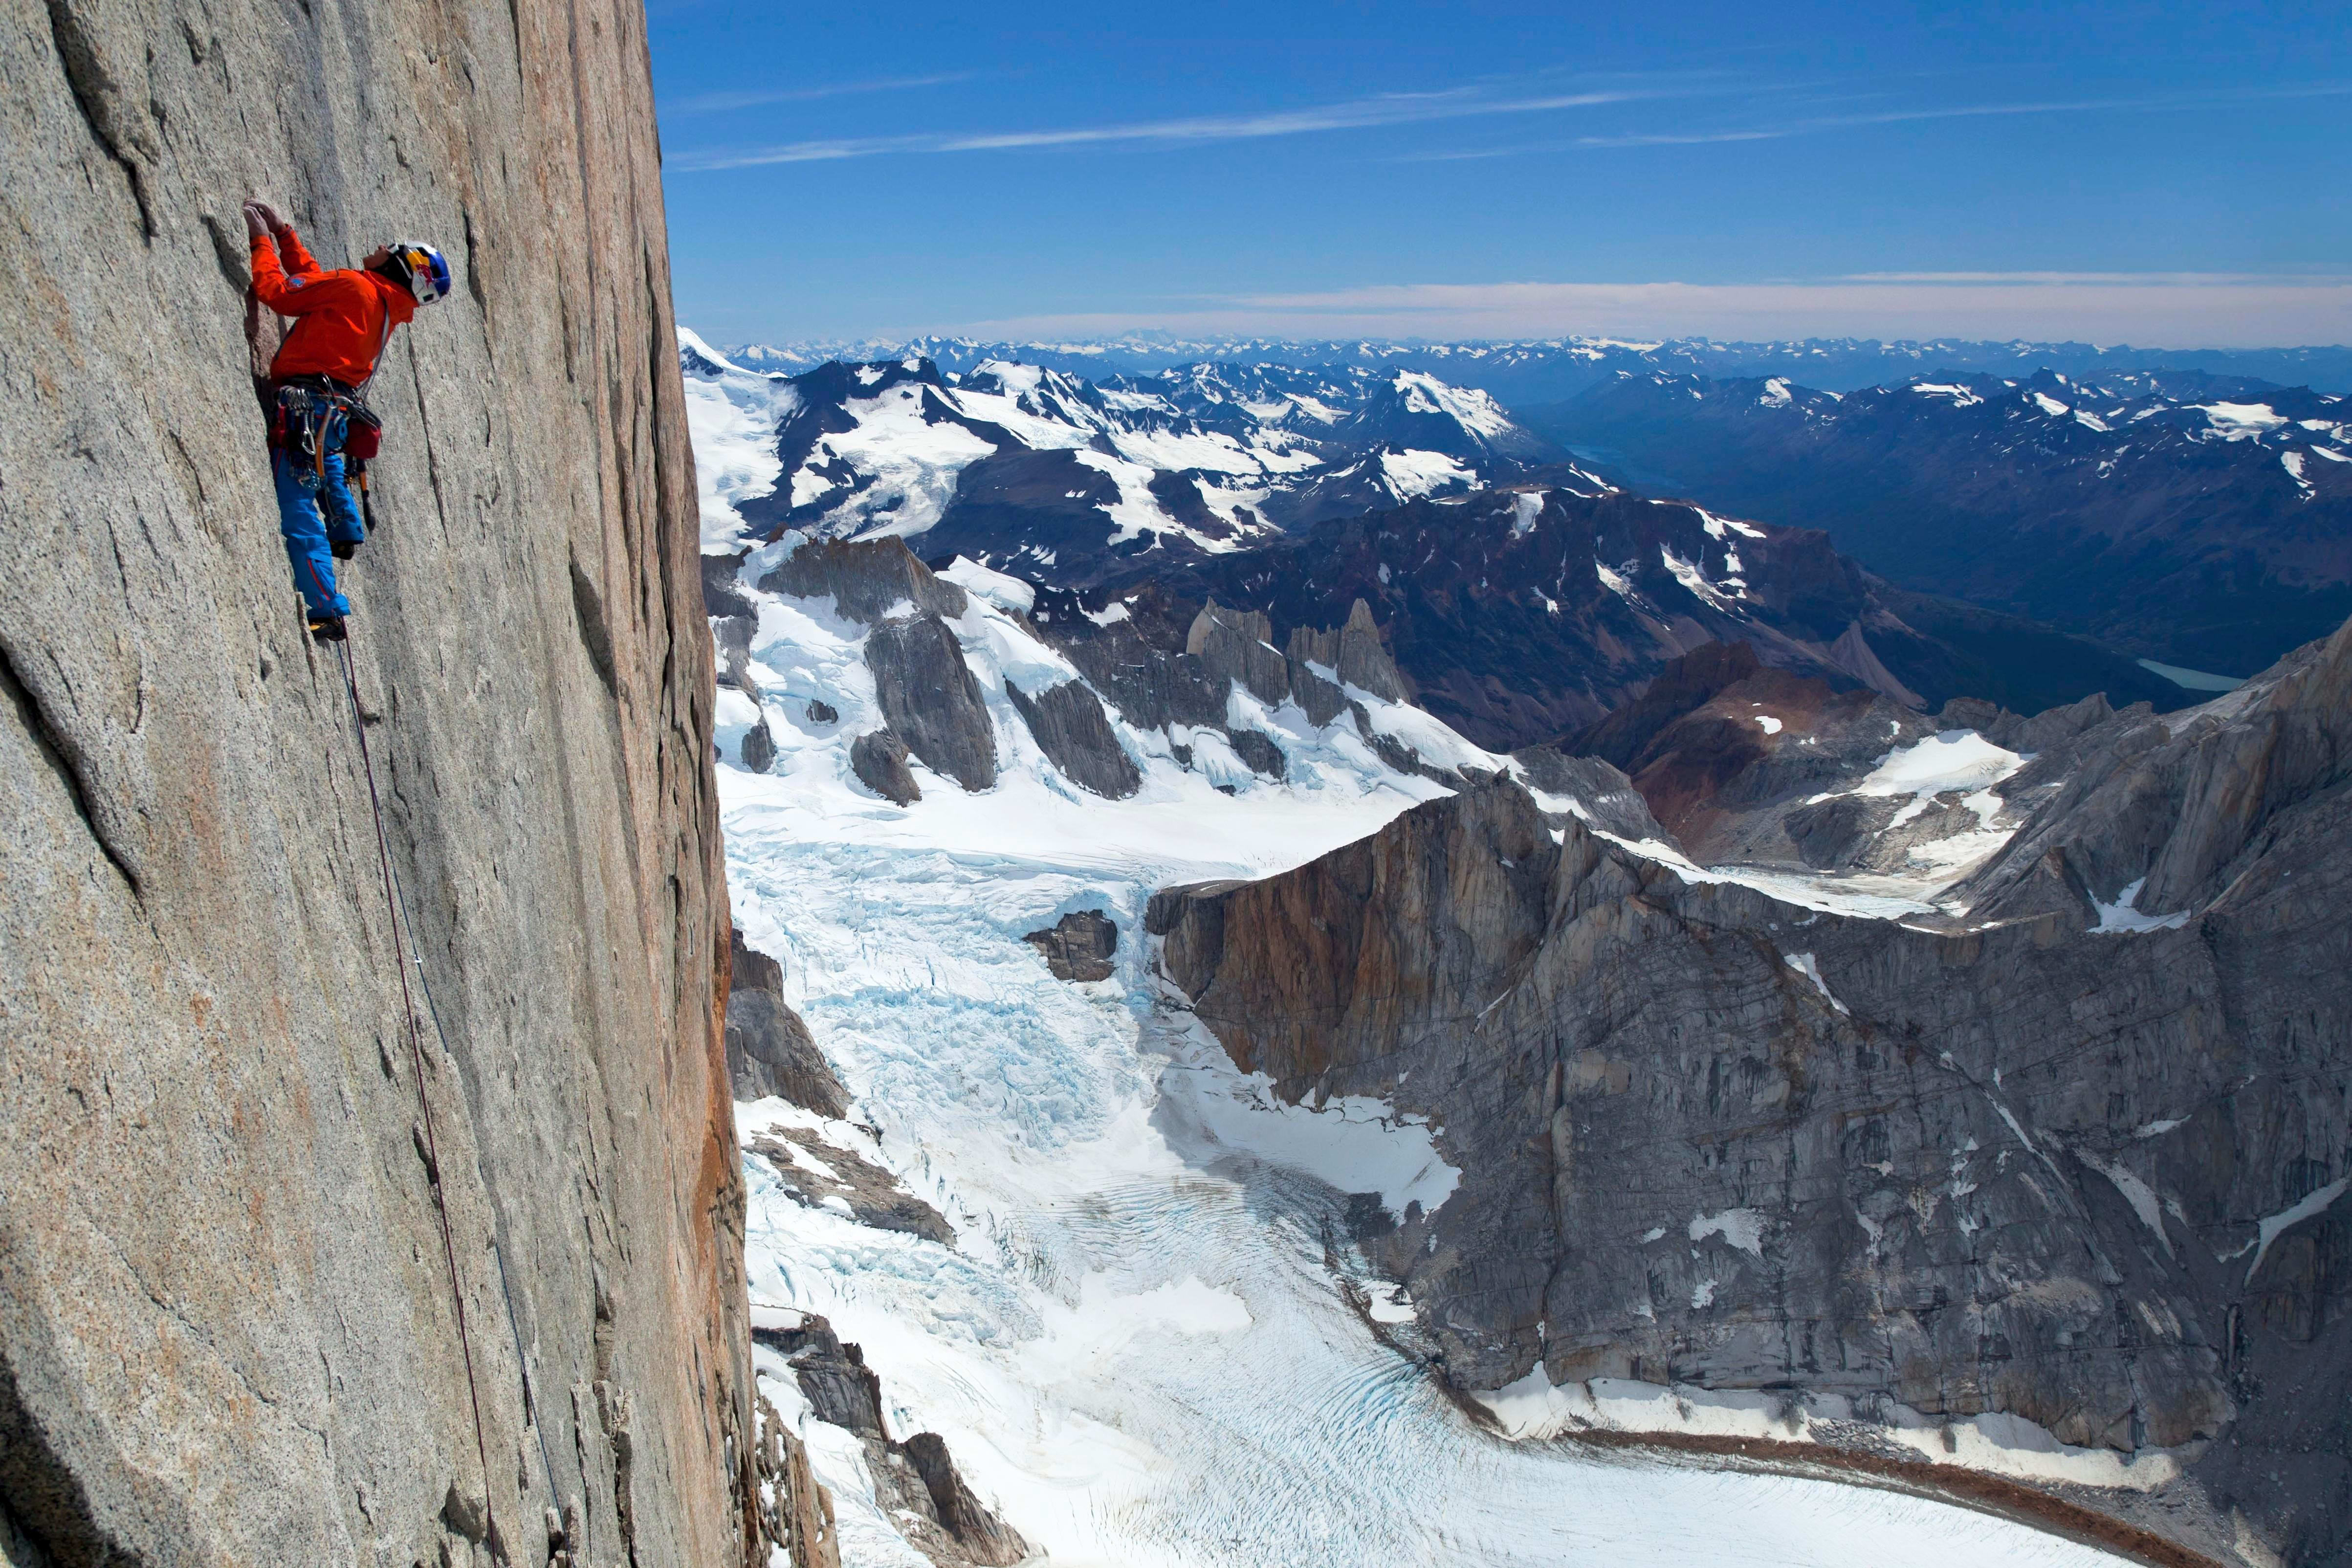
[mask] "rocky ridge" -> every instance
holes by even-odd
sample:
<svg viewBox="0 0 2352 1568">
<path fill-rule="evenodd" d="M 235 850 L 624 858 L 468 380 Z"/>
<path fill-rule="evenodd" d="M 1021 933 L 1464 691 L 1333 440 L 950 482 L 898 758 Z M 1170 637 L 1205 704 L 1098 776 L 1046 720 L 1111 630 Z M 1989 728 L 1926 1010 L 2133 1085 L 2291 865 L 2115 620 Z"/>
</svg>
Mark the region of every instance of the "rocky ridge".
<svg viewBox="0 0 2352 1568">
<path fill-rule="evenodd" d="M 1277 627 L 1328 626 L 1349 618 L 1360 599 L 1419 704 L 1477 743 L 1501 752 L 1556 739 L 1596 722 L 1637 694 L 1673 659 L 1711 642 L 1748 642 L 1767 664 L 1928 710 L 1958 695 L 1988 697 L 2025 711 L 2103 689 L 2116 701 L 2181 706 L 2185 692 L 2103 648 L 2014 618 L 1895 590 L 1838 552 L 1820 531 L 1749 523 L 1692 505 L 1528 481 L 1518 486 L 1327 521 L 1300 539 L 1112 578 L 1055 617 L 1065 636 L 1086 637 L 1079 616 L 1125 615 L 1143 630 L 1186 624 L 1205 601 L 1265 614 Z M 2009 668 L 2022 656 L 2031 673 Z"/>
<path fill-rule="evenodd" d="M 771 542 L 789 529 L 822 538 L 916 537 L 929 557 L 956 554 L 1077 586 L 1144 561 L 1190 560 L 1277 537 L 1327 517 L 1388 507 L 1422 496 L 1466 493 L 1562 458 L 1487 396 L 1410 370 L 1328 377 L 1286 375 L 1259 367 L 1200 365 L 1179 376 L 1095 382 L 1012 358 L 947 374 L 919 353 L 860 363 L 828 362 L 799 374 L 761 374 L 729 362 L 690 333 L 680 334 L 680 362 L 698 406 L 769 433 L 731 442 L 718 465 L 740 475 L 722 515 L 749 536 Z M 1599 492 L 1601 482 L 1563 471 L 1562 479 Z"/>
<path fill-rule="evenodd" d="M 1391 718 L 1412 694 L 1364 605 L 1357 603 L 1328 629 L 1295 628 L 1286 652 L 1274 648 L 1265 616 L 1205 604 L 1180 632 L 1133 616 L 1087 617 L 1076 600 L 958 561 L 929 569 L 898 540 L 808 540 L 796 535 L 765 552 L 704 556 L 704 591 L 728 690 L 747 700 L 721 726 L 731 733 L 730 758 L 756 773 L 774 764 L 776 710 L 823 708 L 828 717 L 807 723 L 825 731 L 843 721 L 824 700 L 764 692 L 749 672 L 758 614 L 741 582 L 755 575 L 759 593 L 825 605 L 863 637 L 858 658 L 871 685 L 878 727 L 855 736 L 848 756 L 857 779 L 877 795 L 904 805 L 921 798 L 925 784 L 908 764 L 970 793 L 992 788 L 1004 760 L 1000 728 L 958 639 L 979 634 L 959 574 L 991 584 L 1023 638 L 1060 668 L 1031 691 L 1007 678 L 1007 704 L 1055 771 L 1076 787 L 1103 798 L 1126 799 L 1142 786 L 1137 757 L 1111 723 L 1113 712 L 1134 732 L 1152 732 L 1185 769 L 1218 769 L 1220 778 L 1282 778 L 1288 763 L 1276 715 L 1292 706 L 1310 727 L 1343 722 L 1386 766 L 1454 784 L 1508 766 L 1432 726 L 1419 743 Z"/>
<path fill-rule="evenodd" d="M 1625 374 L 1705 376 L 1719 380 L 1782 377 L 1838 393 L 1896 383 L 1927 372 L 1983 373 L 2018 378 L 2045 369 L 2104 383 L 2161 374 L 2166 383 L 2201 376 L 2241 384 L 2252 379 L 2352 393 L 2352 349 L 2323 346 L 2247 351 L 2148 349 L 2068 342 L 1832 339 L 1741 342 L 1686 338 L 1647 342 L 1577 335 L 1542 340 L 1435 343 L 1370 340 L 1308 341 L 1239 335 L 1172 340 L 1155 334 L 1045 343 L 930 335 L 904 342 L 746 346 L 730 352 L 739 363 L 762 371 L 798 371 L 835 359 L 866 360 L 920 355 L 954 373 L 993 360 L 1015 360 L 1090 378 L 1122 375 L 1180 383 L 1204 363 L 1246 386 L 1323 384 L 1401 368 L 1424 371 L 1530 411 L 1590 391 Z"/>
<path fill-rule="evenodd" d="M 918 1433 L 902 1441 L 890 1437 L 884 1416 L 880 1381 L 866 1364 L 859 1344 L 843 1342 L 821 1314 L 779 1312 L 779 1323 L 754 1329 L 755 1342 L 788 1372 L 811 1416 L 856 1435 L 877 1495 L 913 1545 L 940 1568 L 1010 1568 L 1031 1559 L 1028 1545 L 1017 1531 L 996 1517 L 963 1480 L 938 1434 Z"/>
<path fill-rule="evenodd" d="M 1414 1305 L 1404 1342 L 1517 1433 L 1689 1430 L 1673 1401 L 1756 1422 L 1759 1436 L 1979 1468 L 2221 1561 L 2333 1563 L 2352 1524 L 2352 1463 L 2337 1413 L 2352 1392 L 2347 1285 L 2352 1015 L 2347 973 L 2352 626 L 2214 704 L 2166 717 L 2127 710 L 2052 742 L 2036 762 L 2054 772 L 2007 847 L 1954 892 L 1954 915 L 1872 920 L 1781 898 L 1622 845 L 1506 782 L 1418 807 L 1373 837 L 1265 882 L 1163 892 L 1149 915 L 1167 974 L 1244 1069 L 1267 1072 L 1286 1099 L 1370 1093 L 1433 1120 L 1462 1185 L 1436 1213 L 1367 1219 L 1358 1241 Z"/>
<path fill-rule="evenodd" d="M 1954 699 L 1930 717 L 1866 689 L 1837 690 L 1827 682 L 1766 666 L 1747 644 L 1708 644 L 1668 664 L 1640 697 L 1559 745 L 1560 753 L 1601 760 L 1622 769 L 1676 847 L 1706 864 L 1747 863 L 1909 878 L 1924 894 L 1975 868 L 2071 773 L 2072 740 L 2116 716 L 2102 692 L 2027 720 L 1979 699 Z M 2144 702 L 2127 711 L 2151 717 Z"/>
<path fill-rule="evenodd" d="M 2138 656 L 2233 676 L 2263 668 L 2289 648 L 2332 629 L 2352 607 L 2352 398 L 2295 386 L 2179 374 L 2083 377 L 2030 365 L 2002 375 L 1940 371 L 1836 394 L 1805 380 L 1625 375 L 1537 417 L 1548 434 L 1595 454 L 1609 449 L 1617 477 L 1751 516 L 1829 529 L 1841 550 L 1910 589 L 1956 596 L 2052 623 Z"/>
</svg>

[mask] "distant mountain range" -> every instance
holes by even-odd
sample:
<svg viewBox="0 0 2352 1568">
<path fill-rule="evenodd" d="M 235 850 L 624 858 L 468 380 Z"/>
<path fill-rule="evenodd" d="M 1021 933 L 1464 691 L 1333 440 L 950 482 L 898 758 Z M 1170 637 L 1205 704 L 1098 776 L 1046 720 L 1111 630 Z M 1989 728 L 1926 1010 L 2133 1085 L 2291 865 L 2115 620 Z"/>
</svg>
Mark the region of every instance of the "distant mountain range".
<svg viewBox="0 0 2352 1568">
<path fill-rule="evenodd" d="M 2352 398 L 2198 372 L 2117 373 L 2089 381 L 2046 369 L 2020 378 L 1943 372 L 1839 395 L 1781 377 L 1726 379 L 1648 373 L 1622 374 L 1570 402 L 1523 411 L 1524 419 L 1621 481 L 1767 521 L 1828 529 L 1840 549 L 1895 583 L 2042 619 L 2164 663 L 2237 676 L 2264 668 L 2286 649 L 2326 634 L 2352 613 Z"/>
<path fill-rule="evenodd" d="M 1381 630 L 1416 703 L 1488 749 L 1508 752 L 1584 727 L 1635 695 L 1676 657 L 1713 642 L 1750 644 L 1769 665 L 1931 711 L 1962 695 L 2032 711 L 2102 690 L 2116 703 L 2180 707 L 2189 694 L 2098 645 L 2011 616 L 1897 588 L 1839 553 L 1821 531 L 1756 524 L 1622 491 L 1594 495 L 1525 481 L 1508 488 L 1325 521 L 1300 536 L 1183 563 L 1149 563 L 1082 595 L 1039 599 L 1053 636 L 1087 640 L 1096 626 L 1137 623 L 1148 640 L 1180 647 L 1192 619 L 1208 603 L 1268 615 L 1276 628 L 1340 625 L 1360 600 Z"/>
<path fill-rule="evenodd" d="M 760 538 L 795 528 L 821 537 L 921 536 L 920 552 L 968 558 L 1067 586 L 1088 584 L 1145 558 L 1165 564 L 1240 549 L 1317 522 L 1433 496 L 1464 495 L 1542 470 L 1554 484 L 1597 495 L 1608 486 L 1554 459 L 1565 457 L 1515 423 L 1494 398 L 1408 369 L 1308 372 L 1276 366 L 1203 365 L 1092 383 L 1047 367 L 991 360 L 954 374 L 919 355 L 864 363 L 828 363 L 796 374 L 749 370 L 689 338 L 680 359 L 707 422 L 725 408 L 758 435 L 744 470 L 773 474 L 772 484 L 738 486 L 737 515 Z"/>
<path fill-rule="evenodd" d="M 2045 368 L 2081 381 L 2141 370 L 2196 371 L 2340 393 L 2352 392 L 2352 346 L 2187 350 L 2021 341 L 1816 339 L 1759 342 L 1688 339 L 1648 341 L 1583 337 L 1468 343 L 1398 342 L 1365 340 L 1307 342 L 1237 337 L 1183 338 L 1133 334 L 1100 340 L 1018 342 L 931 336 L 910 340 L 734 348 L 728 356 L 746 368 L 797 374 L 831 360 L 870 361 L 916 356 L 929 359 L 946 374 L 961 374 L 991 361 L 1017 362 L 1089 379 L 1152 374 L 1205 362 L 1328 371 L 1410 369 L 1438 376 L 1454 386 L 1485 391 L 1511 408 L 1570 399 L 1626 372 L 1704 376 L 1719 379 L 1784 376 L 1815 388 L 1843 392 L 1946 371 L 2021 378 Z"/>
<path fill-rule="evenodd" d="M 2238 646 L 2298 636 L 2309 593 L 2290 626 L 2275 616 L 2282 573 L 2337 573 L 2341 399 L 2202 373 L 2119 373 L 2093 388 L 2053 374 L 2022 379 L 1951 374 L 1840 395 L 1791 382 L 1628 374 L 1528 425 L 1492 395 L 1406 366 L 1200 363 L 1087 380 L 1045 365 L 992 359 L 953 372 L 923 356 L 756 371 L 684 334 L 680 344 L 706 497 L 706 548 L 733 553 L 796 531 L 816 539 L 898 536 L 940 568 L 959 556 L 1034 586 L 1038 624 L 1070 640 L 1129 622 L 1151 647 L 1180 651 L 1207 605 L 1266 615 L 1276 633 L 1349 623 L 1360 599 L 1419 702 L 1482 745 L 1507 751 L 1580 729 L 1632 698 L 1666 664 L 1707 642 L 1748 642 L 1770 666 L 1927 711 L 1964 696 L 2028 713 L 2103 691 L 2115 705 L 2182 706 L 2190 692 L 2130 657 L 2236 673 Z M 1717 451 L 1705 483 L 1658 480 L 1655 468 Z M 2086 522 L 2060 505 L 2078 493 L 2121 501 Z M 2082 632 L 2140 629 L 2126 654 Z M 1785 495 L 1754 491 L 1756 477 L 1786 470 Z M 2004 498 L 2013 516 L 1990 525 L 1984 496 Z"/>
</svg>

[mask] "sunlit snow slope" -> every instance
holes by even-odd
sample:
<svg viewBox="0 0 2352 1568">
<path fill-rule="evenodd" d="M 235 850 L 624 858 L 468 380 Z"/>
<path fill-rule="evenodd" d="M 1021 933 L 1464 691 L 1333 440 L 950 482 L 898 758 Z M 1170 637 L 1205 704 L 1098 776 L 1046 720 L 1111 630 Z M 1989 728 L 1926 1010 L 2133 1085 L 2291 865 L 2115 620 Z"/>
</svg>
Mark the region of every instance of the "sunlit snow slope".
<svg viewBox="0 0 2352 1568">
<path fill-rule="evenodd" d="M 918 766 L 923 798 L 902 809 L 855 782 L 845 753 L 877 711 L 860 626 L 824 601 L 752 592 L 773 545 L 740 574 L 759 613 L 749 658 L 777 751 L 764 774 L 733 767 L 743 727 L 726 734 L 720 776 L 733 905 L 750 944 L 782 960 L 785 989 L 856 1100 L 840 1123 L 770 1099 L 738 1108 L 743 1131 L 793 1123 L 889 1168 L 954 1224 L 955 1246 L 875 1229 L 794 1200 L 759 1157 L 750 1158 L 749 1280 L 755 1309 L 821 1311 L 879 1373 L 892 1436 L 940 1432 L 972 1488 L 1056 1564 L 1362 1568 L 1367 1565 L 2093 1563 L 2099 1554 L 1979 1514 L 1886 1492 L 1506 1440 L 1476 1426 L 1374 1331 L 1403 1306 L 1364 1292 L 1342 1215 L 1349 1193 L 1438 1213 L 1456 1179 L 1423 1129 L 1362 1100 L 1307 1110 L 1278 1106 L 1156 988 L 1139 924 L 1150 893 L 1172 882 L 1268 874 L 1368 833 L 1438 786 L 1387 769 L 1343 722 L 1318 731 L 1292 708 L 1256 716 L 1290 753 L 1286 780 L 1182 769 L 1162 737 L 1112 725 L 1144 775 L 1139 794 L 1113 803 L 1076 788 L 1049 764 L 1003 693 L 1008 675 L 1028 690 L 1069 670 L 1016 616 L 978 596 L 950 626 L 994 721 L 999 782 L 976 795 Z M 923 1565 L 872 1496 L 856 1442 L 811 1415 L 788 1367 L 761 1350 L 762 1390 L 801 1430 L 837 1506 L 845 1563 Z M 1081 909 L 1106 910 L 1120 930 L 1114 978 L 1088 985 L 1057 981 L 1023 935 Z"/>
<path fill-rule="evenodd" d="M 1486 488 L 1559 454 L 1517 425 L 1493 398 L 1412 372 L 1316 378 L 1262 367 L 1198 365 L 1181 374 L 1097 384 L 1034 364 L 993 359 L 951 374 L 917 354 L 857 364 L 829 361 L 795 377 L 745 369 L 682 328 L 678 347 L 698 445 L 720 460 L 705 473 L 704 518 L 748 517 L 766 537 L 790 527 L 830 537 L 919 536 L 925 557 L 958 552 L 1061 583 L 1080 583 L 1161 550 L 1181 556 L 1215 555 L 1268 542 L 1319 519 Z"/>
</svg>

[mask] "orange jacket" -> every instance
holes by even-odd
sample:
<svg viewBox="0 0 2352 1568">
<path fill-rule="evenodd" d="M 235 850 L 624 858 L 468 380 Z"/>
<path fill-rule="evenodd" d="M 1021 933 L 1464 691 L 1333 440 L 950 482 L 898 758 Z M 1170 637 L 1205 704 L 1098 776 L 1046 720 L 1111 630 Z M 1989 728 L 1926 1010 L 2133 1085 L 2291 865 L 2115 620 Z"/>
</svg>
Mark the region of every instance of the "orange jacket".
<svg viewBox="0 0 2352 1568">
<path fill-rule="evenodd" d="M 279 232 L 277 247 L 267 235 L 251 239 L 252 284 L 257 299 L 279 314 L 295 318 L 295 324 L 270 364 L 272 379 L 321 374 L 356 388 L 372 378 L 377 358 L 393 327 L 410 321 L 417 310 L 414 296 L 376 273 L 352 269 L 323 270 L 290 226 Z M 291 270 L 280 266 L 280 247 Z"/>
</svg>

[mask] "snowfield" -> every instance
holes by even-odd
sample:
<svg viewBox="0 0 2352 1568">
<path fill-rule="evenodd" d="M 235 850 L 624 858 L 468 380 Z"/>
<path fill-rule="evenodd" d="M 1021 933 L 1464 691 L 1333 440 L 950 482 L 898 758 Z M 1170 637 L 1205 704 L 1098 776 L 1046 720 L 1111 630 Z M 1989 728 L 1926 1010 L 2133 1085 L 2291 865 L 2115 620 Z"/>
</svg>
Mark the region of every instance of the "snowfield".
<svg viewBox="0 0 2352 1568">
<path fill-rule="evenodd" d="M 772 1099 L 736 1109 L 742 1134 L 789 1125 L 890 1170 L 954 1225 L 954 1246 L 865 1226 L 835 1208 L 803 1206 L 761 1158 L 747 1156 L 750 1290 L 759 1321 L 819 1311 L 879 1374 L 891 1435 L 940 1432 L 971 1487 L 1059 1568 L 1538 1568 L 1697 1564 L 2095 1564 L 2102 1553 L 1981 1514 L 1893 1493 L 1549 1442 L 1575 1400 L 1622 1413 L 1641 1392 L 1506 1389 L 1489 1399 L 1519 1442 L 1479 1427 L 1372 1331 L 1412 1313 L 1384 1282 L 1361 1279 L 1341 1217 L 1349 1192 L 1443 1213 L 1456 1179 L 1433 1128 L 1368 1098 L 1289 1108 L 1239 1071 L 1154 974 L 1141 917 L 1154 889 L 1183 881 L 1268 875 L 1371 832 L 1439 786 L 1388 769 L 1346 722 L 1318 730 L 1293 706 L 1234 714 L 1277 737 L 1290 758 L 1285 783 L 1216 764 L 1204 742 L 1184 770 L 1165 736 L 1111 724 L 1145 774 L 1136 797 L 1111 803 L 1059 776 L 1003 694 L 1005 679 L 1034 692 L 1076 672 L 1015 619 L 1023 584 L 996 574 L 955 568 L 973 604 L 951 626 L 996 721 L 1000 784 L 974 795 L 914 763 L 924 798 L 902 809 L 867 793 L 846 766 L 849 740 L 880 723 L 861 626 L 822 601 L 761 595 L 751 658 L 761 700 L 725 691 L 719 776 L 732 905 L 749 944 L 781 960 L 786 991 L 855 1100 L 840 1123 Z M 814 1418 L 782 1361 L 761 1350 L 761 1387 L 801 1433 L 837 1505 L 845 1564 L 925 1567 L 876 1500 L 855 1438 Z M 1023 935 L 1092 908 L 1119 926 L 1114 978 L 1087 985 L 1057 981 Z M 1375 725 L 1437 756 L 1449 731 L 1420 710 L 1380 704 Z M 743 733 L 764 713 L 777 747 L 768 773 L 736 767 Z M 1901 771 L 1904 788 L 1994 764 L 1973 752 Z M 1736 1211 L 1690 1221 L 1746 1244 L 1754 1216 Z M 727 428 L 710 407 L 696 431 Z M 810 721 L 812 699 L 841 716 Z"/>
</svg>

